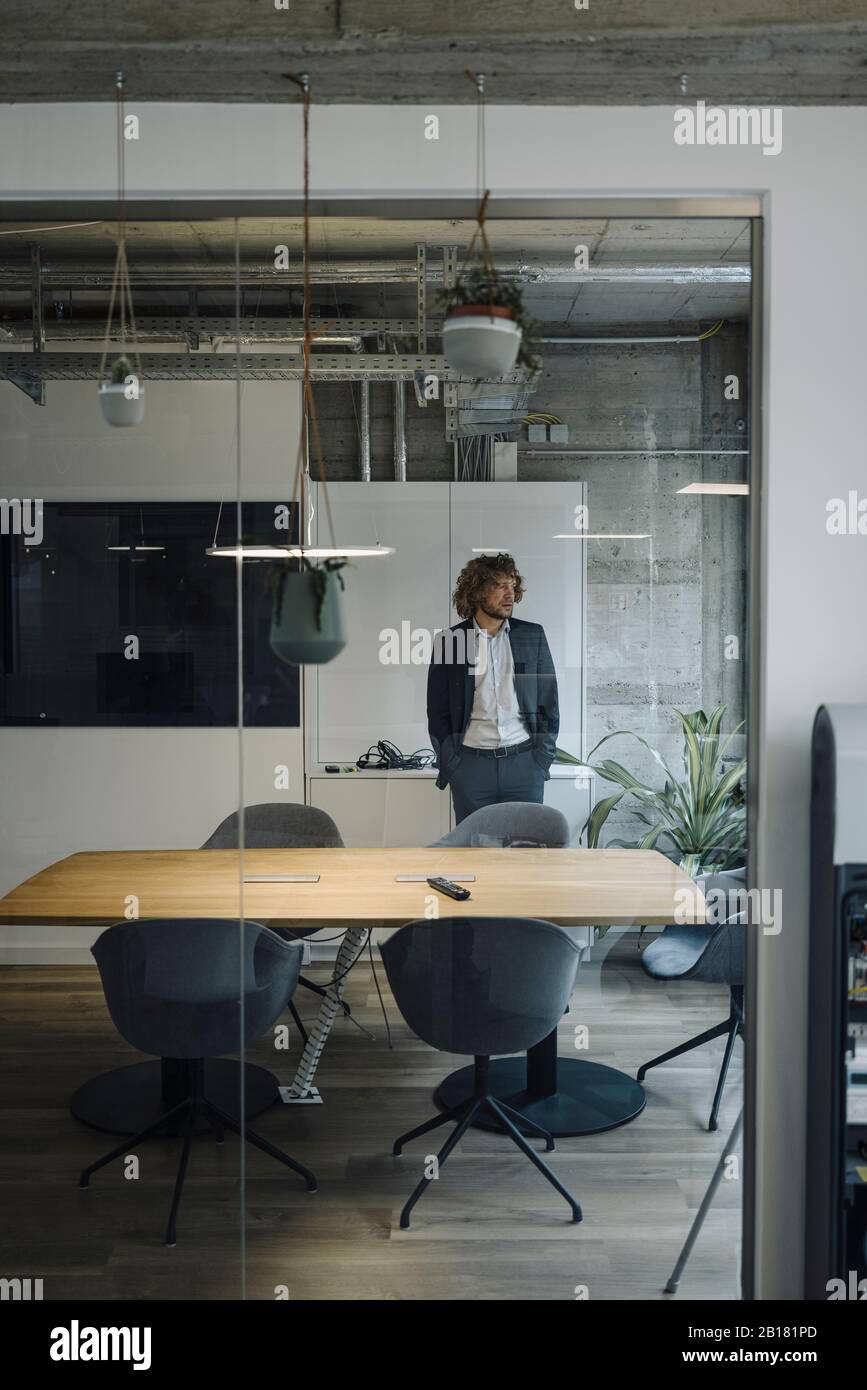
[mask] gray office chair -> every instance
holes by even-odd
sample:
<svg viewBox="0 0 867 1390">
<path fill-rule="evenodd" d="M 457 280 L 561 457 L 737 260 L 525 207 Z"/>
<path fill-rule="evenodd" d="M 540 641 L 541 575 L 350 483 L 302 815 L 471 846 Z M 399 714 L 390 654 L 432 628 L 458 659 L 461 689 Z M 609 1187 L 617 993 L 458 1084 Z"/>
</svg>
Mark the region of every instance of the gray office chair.
<svg viewBox="0 0 867 1390">
<path fill-rule="evenodd" d="M 546 1140 L 546 1150 L 554 1150 L 552 1135 L 492 1095 L 488 1080 L 490 1056 L 523 1052 L 550 1034 L 562 1017 L 573 986 L 578 962 L 578 949 L 567 933 L 549 922 L 526 919 L 481 917 L 415 921 L 398 930 L 380 949 L 394 998 L 410 1028 L 427 1044 L 445 1052 L 472 1055 L 475 1061 L 475 1095 L 397 1138 L 392 1151 L 398 1156 L 406 1143 L 453 1120 L 456 1126 L 436 1157 L 438 1172 L 480 1111 L 492 1112 L 507 1134 L 571 1206 L 573 1222 L 582 1220 L 581 1208 L 529 1144 L 517 1125 Z M 400 1227 L 409 1229 L 411 1210 L 433 1179 L 422 1177 L 401 1212 Z"/>
<path fill-rule="evenodd" d="M 742 907 L 742 895 L 745 885 L 745 870 L 740 869 L 719 874 L 702 876 L 696 880 L 704 892 L 726 893 L 726 898 L 712 903 L 716 925 L 669 925 L 643 951 L 642 964 L 647 973 L 656 979 L 691 979 L 728 984 L 730 991 L 730 1012 L 726 1020 L 643 1065 L 636 1075 L 640 1083 L 649 1069 L 722 1036 L 727 1038 L 708 1125 L 710 1132 L 718 1129 L 718 1114 L 736 1037 L 743 1036 L 743 997 L 746 911 Z"/>
<path fill-rule="evenodd" d="M 470 814 L 451 831 L 429 847 L 469 847 L 498 843 L 503 846 L 526 846 L 567 847 L 570 842 L 570 830 L 565 816 L 555 808 L 541 804 L 521 802 L 505 802 L 481 808 Z"/>
<path fill-rule="evenodd" d="M 244 821 L 244 846 L 253 849 L 288 848 L 344 848 L 344 843 L 334 821 L 327 813 L 315 807 L 299 803 L 277 802 L 255 804 L 245 808 Z M 234 810 L 220 824 L 204 844 L 202 849 L 237 849 L 239 841 L 239 812 Z M 320 930 L 320 925 L 303 926 L 271 920 L 267 924 L 270 929 L 288 939 L 299 940 Z M 304 1044 L 308 1041 L 307 1032 L 294 1004 L 291 1000 L 288 1007 Z M 298 978 L 300 985 L 321 997 L 325 997 L 326 989 L 302 975 Z M 341 999 L 341 1007 L 346 1017 L 351 1017 L 351 1007 Z"/>
<path fill-rule="evenodd" d="M 166 1246 L 176 1245 L 176 1220 L 196 1124 L 203 1116 L 216 1131 L 217 1142 L 222 1144 L 225 1127 L 304 1177 L 308 1192 L 318 1189 L 314 1174 L 246 1126 L 243 1131 L 234 1119 L 204 1095 L 204 1060 L 237 1052 L 241 1045 L 242 1021 L 239 995 L 243 988 L 243 1039 L 245 1046 L 264 1035 L 276 1021 L 297 984 L 302 950 L 300 944 L 284 941 L 256 922 L 219 919 L 155 919 L 120 923 L 105 930 L 91 949 L 99 969 L 111 1018 L 124 1040 L 145 1053 L 187 1061 L 188 1094 L 145 1129 L 124 1141 L 80 1173 L 79 1187 L 86 1188 L 93 1173 L 160 1132 L 171 1118 L 180 1129 L 183 1143 L 165 1238 Z M 239 928 L 243 926 L 244 981 L 240 983 Z"/>
<path fill-rule="evenodd" d="M 245 845 L 249 848 L 298 848 L 345 847 L 333 818 L 319 808 L 298 803 L 281 802 L 255 804 L 245 808 L 244 819 Z M 239 812 L 235 810 L 226 817 L 203 845 L 202 849 L 238 849 Z"/>
</svg>

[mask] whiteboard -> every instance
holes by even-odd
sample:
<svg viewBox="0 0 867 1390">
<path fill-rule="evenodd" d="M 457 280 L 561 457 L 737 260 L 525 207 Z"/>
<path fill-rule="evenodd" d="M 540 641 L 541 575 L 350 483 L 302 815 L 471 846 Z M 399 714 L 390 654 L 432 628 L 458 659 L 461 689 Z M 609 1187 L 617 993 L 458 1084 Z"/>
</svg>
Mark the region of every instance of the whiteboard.
<svg viewBox="0 0 867 1390">
<path fill-rule="evenodd" d="M 514 616 L 543 624 L 557 670 L 561 718 L 560 745 L 578 754 L 583 747 L 584 628 L 584 543 L 554 540 L 555 534 L 574 532 L 575 507 L 584 501 L 583 483 L 499 483 L 415 482 L 363 483 L 359 481 L 328 484 L 337 543 L 394 545 L 394 556 L 359 559 L 345 571 L 344 613 L 348 643 L 338 658 L 323 667 L 307 667 L 305 689 L 309 773 L 328 763 L 351 763 L 379 739 L 389 739 L 406 754 L 429 746 L 426 711 L 427 655 L 433 633 L 458 621 L 450 600 L 457 576 L 466 561 L 484 549 L 511 551 L 525 580 L 526 594 Z M 317 539 L 327 538 L 320 497 L 316 499 Z"/>
</svg>

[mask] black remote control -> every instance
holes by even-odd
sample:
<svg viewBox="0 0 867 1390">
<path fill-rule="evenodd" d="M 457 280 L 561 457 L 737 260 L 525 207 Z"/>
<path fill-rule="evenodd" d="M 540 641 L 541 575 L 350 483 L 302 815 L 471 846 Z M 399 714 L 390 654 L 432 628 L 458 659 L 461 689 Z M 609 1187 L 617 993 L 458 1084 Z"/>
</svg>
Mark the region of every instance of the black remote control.
<svg viewBox="0 0 867 1390">
<path fill-rule="evenodd" d="M 427 883 L 436 890 L 458 901 L 463 901 L 472 897 L 469 890 L 443 877 L 432 877 L 427 879 Z"/>
</svg>

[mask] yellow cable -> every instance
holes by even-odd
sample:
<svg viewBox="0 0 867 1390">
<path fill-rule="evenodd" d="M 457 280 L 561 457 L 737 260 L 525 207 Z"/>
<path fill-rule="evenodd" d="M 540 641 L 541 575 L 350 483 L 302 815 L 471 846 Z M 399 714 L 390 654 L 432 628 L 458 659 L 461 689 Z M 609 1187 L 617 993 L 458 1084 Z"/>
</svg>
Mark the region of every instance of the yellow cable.
<svg viewBox="0 0 867 1390">
<path fill-rule="evenodd" d="M 712 328 L 699 335 L 699 341 L 704 341 L 717 334 L 725 323 L 725 319 L 720 319 Z"/>
</svg>

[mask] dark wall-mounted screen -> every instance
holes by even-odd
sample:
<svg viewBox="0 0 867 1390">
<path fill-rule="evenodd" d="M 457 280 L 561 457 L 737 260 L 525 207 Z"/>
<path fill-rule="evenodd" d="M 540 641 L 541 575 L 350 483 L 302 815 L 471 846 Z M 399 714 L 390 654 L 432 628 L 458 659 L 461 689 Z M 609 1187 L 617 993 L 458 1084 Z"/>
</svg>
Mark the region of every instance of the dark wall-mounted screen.
<svg viewBox="0 0 867 1390">
<path fill-rule="evenodd" d="M 236 506 L 216 503 L 43 503 L 41 544 L 27 545 L 23 536 L 0 534 L 0 725 L 11 726 L 237 726 L 238 718 L 236 560 L 205 554 L 214 543 L 229 545 L 235 541 Z M 276 660 L 269 646 L 271 601 L 266 585 L 268 562 L 243 562 L 243 659 L 244 721 L 247 726 L 297 726 L 299 722 L 299 671 Z M 293 537 L 284 529 L 275 534 L 276 503 L 244 503 L 242 532 L 247 542 L 284 544 Z"/>
</svg>

